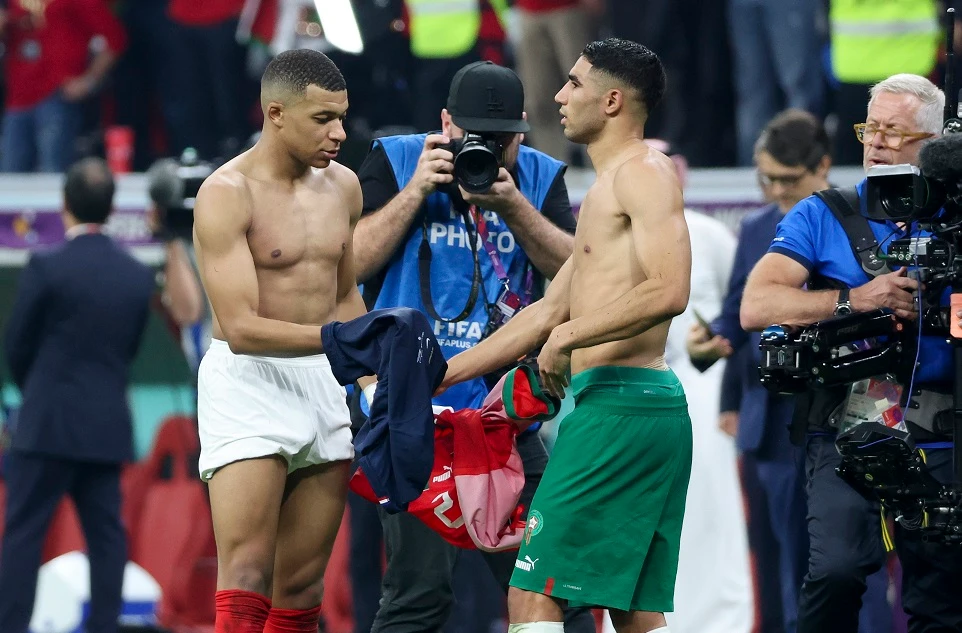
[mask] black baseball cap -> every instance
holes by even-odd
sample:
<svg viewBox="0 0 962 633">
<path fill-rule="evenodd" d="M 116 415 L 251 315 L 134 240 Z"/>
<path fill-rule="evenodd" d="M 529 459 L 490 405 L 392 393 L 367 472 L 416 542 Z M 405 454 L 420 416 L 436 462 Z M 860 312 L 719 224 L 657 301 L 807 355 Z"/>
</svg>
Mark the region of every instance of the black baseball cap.
<svg viewBox="0 0 962 633">
<path fill-rule="evenodd" d="M 524 93 L 522 81 L 511 69 L 486 61 L 469 64 L 460 69 L 451 82 L 447 105 L 447 110 L 458 127 L 470 132 L 491 132 L 522 133 L 530 131 L 530 126 L 522 117 L 524 106 Z"/>
</svg>

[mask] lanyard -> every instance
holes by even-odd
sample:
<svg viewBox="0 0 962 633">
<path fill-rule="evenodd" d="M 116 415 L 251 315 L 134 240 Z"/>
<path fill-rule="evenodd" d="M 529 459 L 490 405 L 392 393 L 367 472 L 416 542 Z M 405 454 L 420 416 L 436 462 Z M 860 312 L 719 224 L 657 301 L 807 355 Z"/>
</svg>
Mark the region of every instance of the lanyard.
<svg viewBox="0 0 962 633">
<path fill-rule="evenodd" d="M 510 281 L 494 243 L 489 238 L 489 233 L 483 211 L 478 210 L 476 205 L 471 205 L 469 211 L 475 223 L 477 234 L 481 238 L 483 246 L 491 261 L 495 273 L 506 290 L 510 290 Z M 534 277 L 532 267 L 528 264 L 523 288 L 524 301 L 523 305 L 531 304 Z"/>
</svg>

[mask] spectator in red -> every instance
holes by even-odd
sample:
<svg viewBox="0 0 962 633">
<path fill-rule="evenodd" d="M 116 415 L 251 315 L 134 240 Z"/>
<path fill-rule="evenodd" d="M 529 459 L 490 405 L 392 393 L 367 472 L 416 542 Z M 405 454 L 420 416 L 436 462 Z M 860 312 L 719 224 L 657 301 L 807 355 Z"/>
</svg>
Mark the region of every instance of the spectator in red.
<svg viewBox="0 0 962 633">
<path fill-rule="evenodd" d="M 104 0 L 9 0 L 3 41 L 7 50 L 5 66 L 6 107 L 0 134 L 0 170 L 7 172 L 63 172 L 74 160 L 74 144 L 82 122 L 82 101 L 98 89 L 126 45 L 126 37 L 120 23 L 110 12 Z M 91 48 L 97 51 L 90 57 Z"/>
</svg>

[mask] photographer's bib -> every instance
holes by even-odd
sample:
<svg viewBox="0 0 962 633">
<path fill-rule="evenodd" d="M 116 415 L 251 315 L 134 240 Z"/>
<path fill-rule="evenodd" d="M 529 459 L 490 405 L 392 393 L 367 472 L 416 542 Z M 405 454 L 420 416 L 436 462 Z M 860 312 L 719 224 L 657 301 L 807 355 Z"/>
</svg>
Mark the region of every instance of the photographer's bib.
<svg viewBox="0 0 962 633">
<path fill-rule="evenodd" d="M 489 311 L 505 293 L 505 284 L 500 277 L 506 277 L 508 289 L 520 296 L 523 292 L 529 261 L 505 222 L 495 212 L 480 210 L 480 216 L 488 239 L 482 240 L 470 214 L 456 211 L 448 194 L 436 192 L 427 198 L 408 236 L 389 263 L 374 309 L 403 306 L 430 313 L 422 300 L 421 257 L 423 241 L 430 250 L 429 280 L 425 280 L 434 312 L 439 318 L 431 318 L 435 335 L 446 359 L 477 344 L 483 338 L 491 316 Z M 520 150 L 514 175 L 521 194 L 539 211 L 563 163 L 523 146 Z M 374 141 L 383 147 L 401 190 L 413 177 L 427 134 L 385 137 Z M 481 378 L 451 387 L 435 403 L 456 408 L 478 408 L 489 390 Z M 477 298 L 470 307 L 472 285 L 477 285 Z M 492 258 L 486 249 L 494 250 L 496 257 Z M 496 270 L 495 261 L 499 261 L 502 271 Z M 461 316 L 470 305 L 468 313 Z"/>
</svg>

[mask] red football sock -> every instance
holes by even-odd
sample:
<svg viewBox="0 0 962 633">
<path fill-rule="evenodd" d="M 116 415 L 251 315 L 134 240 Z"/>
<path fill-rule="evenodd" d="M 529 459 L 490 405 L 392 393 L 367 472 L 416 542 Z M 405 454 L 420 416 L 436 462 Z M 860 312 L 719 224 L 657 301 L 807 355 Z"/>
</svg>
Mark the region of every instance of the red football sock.
<svg viewBox="0 0 962 633">
<path fill-rule="evenodd" d="M 253 592 L 238 590 L 222 590 L 215 593 L 215 607 L 216 611 L 215 628 L 215 633 L 263 633 L 270 610 L 271 602 L 268 598 Z"/>
<path fill-rule="evenodd" d="M 321 606 L 306 610 L 298 610 L 271 608 L 264 633 L 317 633 Z"/>
</svg>

